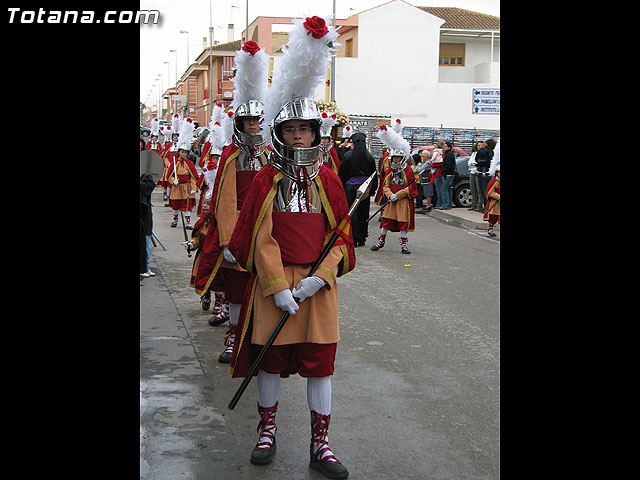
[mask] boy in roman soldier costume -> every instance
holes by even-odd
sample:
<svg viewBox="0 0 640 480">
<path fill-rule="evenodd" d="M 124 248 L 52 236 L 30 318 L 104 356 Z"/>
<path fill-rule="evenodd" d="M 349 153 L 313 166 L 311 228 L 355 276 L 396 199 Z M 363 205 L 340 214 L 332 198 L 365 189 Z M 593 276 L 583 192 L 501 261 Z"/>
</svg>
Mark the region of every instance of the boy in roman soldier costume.
<svg viewBox="0 0 640 480">
<path fill-rule="evenodd" d="M 223 112 L 222 105 L 218 104 L 214 108 L 208 141 L 207 156 L 208 160 L 202 168 L 203 172 L 196 185 L 201 192 L 198 213 L 200 217 L 194 226 L 191 240 L 186 245 L 187 250 L 196 250 L 190 284 L 191 288 L 200 283 L 197 279 L 207 276 L 210 272 L 206 269 L 200 269 L 200 261 L 203 248 L 212 237 L 212 226 L 214 219 L 210 209 L 210 205 L 220 156 L 225 147 L 231 142 L 232 128 L 232 119 Z M 224 311 L 223 299 L 222 285 L 219 281 L 216 285 L 210 284 L 206 291 L 201 295 L 201 302 L 203 310 L 207 311 L 210 307 L 212 290 L 216 292 L 216 299 L 213 312 L 214 317 Z M 228 320 L 228 309 L 225 313 Z"/>
<path fill-rule="evenodd" d="M 210 244 L 205 252 L 206 256 L 200 263 L 204 273 L 198 275 L 195 284 L 196 293 L 203 295 L 213 282 L 223 281 L 226 299 L 229 303 L 229 312 L 228 317 L 230 326 L 225 341 L 225 349 L 217 360 L 229 364 L 235 337 L 237 321 L 244 293 L 250 274 L 236 262 L 227 247 L 241 208 L 250 189 L 253 178 L 267 162 L 265 152 L 266 142 L 261 132 L 262 128 L 263 100 L 266 92 L 267 80 L 268 55 L 255 41 L 246 41 L 236 56 L 236 74 L 233 78 L 234 85 L 233 116 L 233 143 L 224 150 L 219 162 L 210 208 L 215 220 Z M 226 318 L 212 319 L 209 323 L 214 326 L 224 322 Z"/>
<path fill-rule="evenodd" d="M 265 124 L 270 125 L 271 145 L 267 164 L 257 175 L 242 210 L 228 248 L 232 255 L 252 274 L 240 315 L 238 336 L 233 351 L 231 370 L 233 377 L 246 376 L 250 366 L 285 311 L 292 315 L 261 362 L 258 374 L 258 412 L 260 416 L 258 441 L 251 455 L 251 464 L 270 464 L 276 451 L 275 422 L 281 378 L 297 372 L 307 379 L 307 398 L 311 416 L 310 467 L 332 478 L 347 478 L 348 472 L 328 447 L 327 435 L 331 411 L 331 379 L 339 335 L 337 278 L 353 269 L 355 260 L 348 208 L 341 182 L 332 169 L 320 167 L 320 114 L 316 102 L 311 99 L 324 78 L 330 53 L 337 35 L 333 26 L 328 29 L 323 18 L 293 19 L 295 26 L 289 37 L 288 46 L 274 76 L 265 107 Z M 324 243 L 334 232 L 338 232 L 339 238 L 313 276 L 308 277 L 310 266 L 318 259 Z"/>
<path fill-rule="evenodd" d="M 222 103 L 218 103 L 214 105 L 209 126 L 209 133 L 206 141 L 203 145 L 200 159 L 199 164 L 200 168 L 203 168 L 208 162 L 210 155 L 217 155 L 219 159 L 219 157 L 222 152 L 217 152 L 211 149 L 212 145 L 212 133 L 215 125 L 221 125 L 221 121 L 224 114 L 224 109 Z"/>
<path fill-rule="evenodd" d="M 407 162 L 411 150 L 407 140 L 383 124 L 377 134 L 378 138 L 389 148 L 390 165 L 382 177 L 383 201 L 390 201 L 383 210 L 380 236 L 377 242 L 370 248 L 374 252 L 384 247 L 387 231 L 400 232 L 401 253 L 410 254 L 407 245 L 408 241 L 407 232 L 415 230 L 415 205 L 413 199 L 417 197 L 418 193 L 413 171 Z"/>
<path fill-rule="evenodd" d="M 196 183 L 198 176 L 195 166 L 192 161 L 186 158 L 191 146 L 194 127 L 192 118 L 187 118 L 182 124 L 180 128 L 179 138 L 177 144 L 178 156 L 174 157 L 168 169 L 168 181 L 172 186 L 169 201 L 170 206 L 173 210 L 174 216 L 170 227 L 176 227 L 178 222 L 178 217 L 181 211 L 185 212 L 186 229 L 193 229 L 190 223 L 190 215 L 195 203 Z"/>
<path fill-rule="evenodd" d="M 379 162 L 378 169 L 377 168 L 378 173 L 377 177 L 379 181 L 378 189 L 375 195 L 375 203 L 379 205 L 382 203 L 383 192 L 383 188 L 384 184 L 382 180 L 385 174 L 389 167 L 389 156 L 388 149 L 385 148 L 385 150 Z M 391 125 L 391 129 L 400 135 L 401 135 L 402 131 L 402 123 L 400 119 L 396 119 L 394 123 Z"/>
<path fill-rule="evenodd" d="M 150 123 L 151 134 L 149 142 L 147 142 L 146 149 L 154 151 L 160 155 L 162 150 L 162 145 L 158 142 L 159 126 L 159 120 L 156 116 Z"/>
<path fill-rule="evenodd" d="M 499 164 L 495 168 L 495 176 L 489 183 L 485 192 L 486 204 L 484 212 L 483 219 L 489 223 L 488 235 L 492 237 L 497 236 L 493 229 L 496 223 L 500 224 L 500 168 Z"/>
<path fill-rule="evenodd" d="M 337 174 L 340 167 L 340 161 L 336 150 L 333 145 L 333 140 L 331 136 L 332 127 L 337 123 L 337 117 L 335 113 L 330 115 L 326 112 L 322 112 L 321 115 L 322 122 L 321 127 L 321 165 L 324 165 L 331 169 Z"/>
</svg>

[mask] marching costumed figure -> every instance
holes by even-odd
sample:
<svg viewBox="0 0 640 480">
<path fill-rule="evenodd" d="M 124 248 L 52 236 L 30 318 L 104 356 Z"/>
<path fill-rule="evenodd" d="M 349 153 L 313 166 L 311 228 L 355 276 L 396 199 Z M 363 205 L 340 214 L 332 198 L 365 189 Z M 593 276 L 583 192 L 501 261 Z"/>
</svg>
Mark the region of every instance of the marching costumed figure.
<svg viewBox="0 0 640 480">
<path fill-rule="evenodd" d="M 161 155 L 163 159 L 164 165 L 163 174 L 159 182 L 165 190 L 163 197 L 163 200 L 168 201 L 172 184 L 168 181 L 169 173 L 170 175 L 169 168 L 172 163 L 172 161 L 177 155 L 177 144 L 182 121 L 179 114 L 175 113 L 172 117 L 172 124 L 165 127 L 165 141 Z M 170 206 L 167 202 L 164 206 Z"/>
<path fill-rule="evenodd" d="M 216 155 L 220 156 L 221 152 L 215 153 L 211 151 L 211 133 L 215 125 L 221 125 L 221 121 L 224 114 L 224 107 L 220 102 L 214 105 L 209 126 L 209 133 L 206 141 L 203 145 L 200 158 L 199 163 L 200 168 L 202 168 L 207 164 L 210 155 Z"/>
<path fill-rule="evenodd" d="M 198 176 L 195 166 L 192 161 L 187 158 L 188 151 L 190 151 L 194 128 L 193 119 L 187 118 L 182 122 L 177 143 L 177 149 L 178 155 L 174 157 L 168 169 L 168 182 L 172 185 L 169 200 L 170 207 L 172 208 L 174 215 L 171 227 L 176 227 L 178 222 L 178 216 L 181 211 L 185 212 L 186 228 L 191 229 L 193 228 L 190 223 L 190 215 L 195 203 L 196 183 Z"/>
<path fill-rule="evenodd" d="M 208 140 L 209 146 L 207 150 L 207 163 L 202 167 L 203 173 L 198 180 L 197 186 L 201 192 L 198 212 L 200 219 L 195 223 L 192 235 L 192 240 L 186 244 L 187 250 L 196 250 L 192 272 L 190 286 L 194 288 L 206 281 L 211 271 L 208 263 L 204 261 L 204 268 L 201 267 L 201 254 L 213 239 L 213 228 L 215 220 L 210 207 L 221 154 L 225 147 L 231 143 L 231 137 L 233 130 L 231 117 L 223 112 L 221 105 L 216 105 L 220 109 L 212 115 L 212 122 Z M 210 283 L 204 293 L 200 293 L 202 307 L 206 312 L 210 307 L 212 291 L 216 292 L 215 301 L 213 312 L 214 316 L 209 322 L 213 326 L 212 320 L 221 315 L 226 316 L 218 324 L 224 323 L 228 318 L 228 305 L 223 300 L 222 282 Z"/>
<path fill-rule="evenodd" d="M 383 124 L 377 133 L 378 138 L 388 147 L 390 164 L 382 179 L 383 197 L 387 203 L 383 210 L 380 236 L 377 242 L 370 248 L 374 252 L 384 247 L 387 231 L 400 232 L 401 253 L 410 254 L 407 245 L 408 241 L 407 232 L 415 230 L 415 205 L 413 199 L 417 197 L 418 192 L 413 171 L 407 162 L 411 149 L 408 141 L 390 128 Z"/>
<path fill-rule="evenodd" d="M 162 146 L 158 140 L 159 130 L 159 120 L 156 116 L 150 123 L 151 134 L 149 142 L 147 142 L 146 149 L 154 151 L 159 154 L 161 154 Z"/>
<path fill-rule="evenodd" d="M 500 224 L 500 166 L 497 165 L 494 172 L 495 176 L 489 183 L 485 192 L 486 204 L 484 212 L 483 219 L 489 223 L 488 235 L 492 237 L 497 235 L 494 231 L 494 227 L 496 223 Z"/>
<path fill-rule="evenodd" d="M 267 86 L 268 55 L 255 41 L 246 41 L 236 55 L 236 73 L 233 78 L 234 86 L 234 99 L 231 105 L 234 109 L 232 120 L 232 143 L 222 153 L 219 163 L 210 208 L 215 220 L 211 242 L 205 248 L 206 259 L 201 263 L 201 271 L 195 281 L 195 291 L 201 295 L 208 290 L 213 282 L 221 282 L 224 286 L 226 299 L 229 303 L 228 317 L 222 314 L 210 320 L 210 325 L 215 326 L 221 324 L 228 318 L 230 326 L 225 341 L 225 348 L 218 360 L 223 363 L 230 363 L 232 349 L 236 336 L 236 327 L 245 288 L 251 274 L 237 263 L 227 247 L 241 208 L 250 190 L 253 179 L 267 161 L 265 153 L 266 141 L 262 133 L 262 117 Z"/>
<path fill-rule="evenodd" d="M 386 171 L 389 167 L 389 156 L 388 149 L 384 149 L 386 150 L 380 160 L 378 167 L 378 177 L 379 181 L 378 190 L 375 195 L 375 203 L 379 205 L 382 200 L 383 188 L 383 184 L 382 179 Z M 392 130 L 400 135 L 402 134 L 402 123 L 400 119 L 396 119 L 394 123 L 390 127 Z"/>
<path fill-rule="evenodd" d="M 325 165 L 337 174 L 340 167 L 340 161 L 336 150 L 333 145 L 333 140 L 331 136 L 332 127 L 337 124 L 337 117 L 335 113 L 330 115 L 326 112 L 322 112 L 321 115 L 322 122 L 321 127 L 321 165 Z"/>
<path fill-rule="evenodd" d="M 277 66 L 265 105 L 265 124 L 270 126 L 271 144 L 267 165 L 258 174 L 247 197 L 228 247 L 238 263 L 252 273 L 238 325 L 239 332 L 233 351 L 231 369 L 233 377 L 244 377 L 284 312 L 294 316 L 284 326 L 261 362 L 258 374 L 258 441 L 251 455 L 251 464 L 270 464 L 276 451 L 276 415 L 281 378 L 296 373 L 307 378 L 307 399 L 311 417 L 310 467 L 331 478 L 346 478 L 349 472 L 336 458 L 329 447 L 327 437 L 331 411 L 331 379 L 339 335 L 337 278 L 353 269 L 355 260 L 348 208 L 340 180 L 332 170 L 320 167 L 320 112 L 314 98 L 317 87 L 323 82 L 337 32 L 318 16 L 305 19 L 296 19 L 281 61 Z M 318 259 L 327 235 L 338 233 L 338 239 L 313 275 L 309 276 L 309 265 Z"/>
</svg>

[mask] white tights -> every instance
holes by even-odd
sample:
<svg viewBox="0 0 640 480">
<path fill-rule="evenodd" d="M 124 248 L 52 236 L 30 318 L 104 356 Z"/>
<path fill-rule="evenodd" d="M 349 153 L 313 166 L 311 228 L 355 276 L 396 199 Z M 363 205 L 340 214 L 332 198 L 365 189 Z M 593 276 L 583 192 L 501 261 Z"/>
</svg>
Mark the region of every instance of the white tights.
<svg viewBox="0 0 640 480">
<path fill-rule="evenodd" d="M 307 380 L 307 396 L 309 409 L 325 415 L 331 414 L 331 395 L 332 393 L 330 376 L 325 377 L 309 377 Z M 259 369 L 258 376 L 258 402 L 260 406 L 266 408 L 274 406 L 277 402 L 280 390 L 280 374 L 272 374 Z"/>
</svg>

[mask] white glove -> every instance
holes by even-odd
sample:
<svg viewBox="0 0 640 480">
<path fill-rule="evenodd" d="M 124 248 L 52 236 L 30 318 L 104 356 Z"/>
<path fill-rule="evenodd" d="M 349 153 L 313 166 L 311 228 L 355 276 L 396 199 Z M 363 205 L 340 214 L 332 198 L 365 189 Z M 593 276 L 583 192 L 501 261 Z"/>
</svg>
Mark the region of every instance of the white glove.
<svg viewBox="0 0 640 480">
<path fill-rule="evenodd" d="M 398 198 L 396 194 L 394 193 L 392 193 L 389 198 L 390 200 L 390 201 L 394 202 L 397 201 Z"/>
<path fill-rule="evenodd" d="M 190 194 L 195 194 L 196 192 L 196 190 L 192 190 L 191 189 Z"/>
<path fill-rule="evenodd" d="M 298 302 L 301 303 L 306 299 L 314 295 L 321 288 L 327 283 L 324 280 L 316 276 L 310 276 L 302 279 L 292 293 L 294 297 L 299 299 Z"/>
<path fill-rule="evenodd" d="M 282 309 L 283 311 L 288 312 L 292 315 L 295 315 L 296 311 L 299 309 L 299 305 L 295 301 L 291 292 L 289 289 L 284 289 L 273 294 L 274 299 L 276 306 Z"/>
<path fill-rule="evenodd" d="M 237 263 L 237 261 L 233 255 L 232 255 L 227 246 L 224 246 L 223 249 L 223 256 L 226 261 L 230 263 Z"/>
<path fill-rule="evenodd" d="M 184 245 L 187 252 L 189 252 L 196 249 L 191 241 L 189 241 L 182 244 Z"/>
<path fill-rule="evenodd" d="M 173 181 L 173 185 L 178 185 L 179 183 L 179 182 L 177 179 Z"/>
</svg>

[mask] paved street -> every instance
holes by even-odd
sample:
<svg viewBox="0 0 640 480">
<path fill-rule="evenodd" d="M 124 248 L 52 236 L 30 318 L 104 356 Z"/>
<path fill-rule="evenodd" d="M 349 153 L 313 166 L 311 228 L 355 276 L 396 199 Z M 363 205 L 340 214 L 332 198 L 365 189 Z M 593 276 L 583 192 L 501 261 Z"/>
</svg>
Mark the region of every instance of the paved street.
<svg viewBox="0 0 640 480">
<path fill-rule="evenodd" d="M 365 247 L 356 248 L 356 269 L 338 280 L 340 296 L 339 314 L 341 333 L 332 385 L 332 415 L 329 436 L 331 449 L 350 471 L 350 479 L 496 480 L 500 478 L 500 231 L 495 238 L 486 237 L 486 221 L 479 231 L 443 212 L 433 212 L 430 216 L 416 215 L 416 231 L 408 233 L 411 255 L 401 255 L 398 234 L 388 233 L 386 247 L 374 253 L 369 248 L 379 235 L 377 217 L 370 222 L 370 236 Z M 256 379 L 252 381 L 233 412 L 226 408 L 242 379 L 231 379 L 226 365 L 217 362 L 227 326 L 209 327 L 210 312 L 203 312 L 197 294 L 188 286 L 192 264 L 180 242 L 184 241 L 182 228 L 169 228 L 173 213 L 164 204 L 159 188 L 153 192 L 154 232 L 168 251 L 158 246 L 152 254 L 151 268 L 157 275 L 140 282 L 140 479 L 324 479 L 322 475 L 308 468 L 310 428 L 305 379 L 295 376 L 282 380 L 277 419 L 277 455 L 271 466 L 253 466 L 248 460 L 256 441 L 257 411 Z"/>
</svg>

